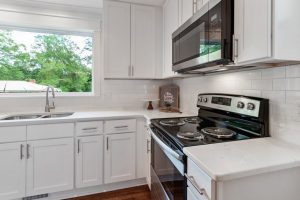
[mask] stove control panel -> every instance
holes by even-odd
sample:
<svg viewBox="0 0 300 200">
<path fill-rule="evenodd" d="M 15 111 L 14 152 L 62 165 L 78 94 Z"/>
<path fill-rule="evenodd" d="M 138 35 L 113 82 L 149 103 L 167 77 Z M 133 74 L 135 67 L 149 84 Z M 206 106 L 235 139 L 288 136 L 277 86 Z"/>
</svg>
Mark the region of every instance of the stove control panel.
<svg viewBox="0 0 300 200">
<path fill-rule="evenodd" d="M 260 102 L 261 101 L 241 96 L 236 96 L 216 95 L 212 95 L 200 94 L 198 97 L 198 101 L 197 106 L 202 106 L 217 109 L 236 113 L 250 116 L 257 117 L 259 116 Z"/>
</svg>

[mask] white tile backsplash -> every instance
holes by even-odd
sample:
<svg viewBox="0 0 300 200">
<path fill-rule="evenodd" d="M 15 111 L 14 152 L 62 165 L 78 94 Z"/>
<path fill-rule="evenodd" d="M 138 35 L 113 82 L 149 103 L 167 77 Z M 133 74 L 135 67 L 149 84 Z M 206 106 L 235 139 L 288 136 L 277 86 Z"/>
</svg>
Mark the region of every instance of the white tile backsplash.
<svg viewBox="0 0 300 200">
<path fill-rule="evenodd" d="M 181 110 L 188 112 L 196 112 L 196 98 L 198 93 L 211 92 L 211 93 L 218 92 L 260 97 L 266 98 L 270 99 L 270 133 L 272 137 L 276 137 L 292 143 L 300 145 L 300 65 L 295 66 L 279 67 L 260 70 L 255 70 L 247 72 L 240 72 L 225 74 L 213 75 L 206 77 L 196 77 L 179 80 L 174 80 L 174 82 L 180 86 L 181 94 Z"/>
</svg>

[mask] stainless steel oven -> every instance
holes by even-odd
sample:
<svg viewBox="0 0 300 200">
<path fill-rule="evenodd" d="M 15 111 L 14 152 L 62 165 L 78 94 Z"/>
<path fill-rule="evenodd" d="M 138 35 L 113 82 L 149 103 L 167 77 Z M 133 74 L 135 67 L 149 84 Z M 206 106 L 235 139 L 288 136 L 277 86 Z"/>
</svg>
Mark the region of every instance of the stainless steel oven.
<svg viewBox="0 0 300 200">
<path fill-rule="evenodd" d="M 186 160 L 184 155 L 182 151 L 173 144 L 167 137 L 162 134 L 158 130 L 151 126 L 150 132 L 151 131 L 152 144 L 151 153 L 151 199 L 156 200 L 184 200 L 186 193 L 186 183 L 184 175 L 185 171 L 185 164 Z"/>
<path fill-rule="evenodd" d="M 234 13 L 233 4 L 233 0 L 210 0 L 207 4 L 202 7 L 198 12 L 178 29 L 172 34 L 173 52 L 172 60 L 173 62 L 173 70 L 178 72 L 187 73 L 207 72 L 213 69 L 217 69 L 216 66 L 229 64 L 232 60 L 232 51 L 233 23 L 233 11 Z"/>
</svg>

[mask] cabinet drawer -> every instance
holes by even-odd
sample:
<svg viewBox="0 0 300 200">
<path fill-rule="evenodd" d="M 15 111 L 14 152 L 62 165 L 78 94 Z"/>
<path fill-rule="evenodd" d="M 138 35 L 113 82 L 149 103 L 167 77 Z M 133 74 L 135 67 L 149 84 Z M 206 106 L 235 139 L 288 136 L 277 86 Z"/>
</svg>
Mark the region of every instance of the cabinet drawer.
<svg viewBox="0 0 300 200">
<path fill-rule="evenodd" d="M 92 121 L 88 122 L 80 122 L 76 123 L 76 135 L 79 136 L 96 135 L 104 134 L 103 133 L 103 122 L 101 121 Z"/>
<path fill-rule="evenodd" d="M 21 141 L 25 141 L 26 139 L 26 126 L 17 126 L 13 127 L 0 127 L 0 143 L 13 142 Z"/>
<path fill-rule="evenodd" d="M 135 132 L 136 130 L 136 119 L 130 119 L 128 120 L 118 120 L 106 121 L 105 124 L 105 132 L 106 134 L 113 133 L 132 132 Z"/>
<path fill-rule="evenodd" d="M 192 160 L 188 159 L 187 175 L 189 180 L 188 181 L 189 187 L 190 185 L 191 190 L 197 191 L 198 190 L 196 189 L 201 190 L 203 199 L 215 200 L 216 185 L 215 181 L 211 179 L 208 175 L 195 164 Z M 194 192 L 194 193 L 198 194 L 195 192 Z"/>
<path fill-rule="evenodd" d="M 32 140 L 47 139 L 56 138 L 73 137 L 74 135 L 74 124 L 72 123 L 66 123 L 62 124 L 51 124 L 37 125 L 33 125 L 27 126 L 27 138 L 28 140 Z"/>
</svg>

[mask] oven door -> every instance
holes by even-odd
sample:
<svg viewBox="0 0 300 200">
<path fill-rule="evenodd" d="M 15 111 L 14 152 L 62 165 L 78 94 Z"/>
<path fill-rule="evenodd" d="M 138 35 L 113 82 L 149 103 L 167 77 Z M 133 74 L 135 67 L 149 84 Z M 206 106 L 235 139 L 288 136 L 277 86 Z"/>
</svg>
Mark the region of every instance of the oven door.
<svg viewBox="0 0 300 200">
<path fill-rule="evenodd" d="M 150 133 L 152 137 L 151 160 L 151 199 L 160 200 L 184 200 L 186 192 L 186 185 L 184 175 L 184 168 L 183 153 L 169 142 L 167 138 L 160 137 L 158 132 L 156 131 Z"/>
</svg>

